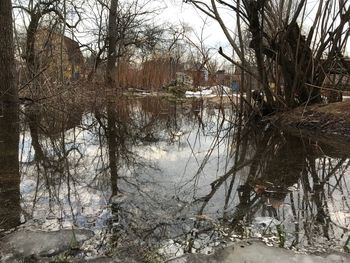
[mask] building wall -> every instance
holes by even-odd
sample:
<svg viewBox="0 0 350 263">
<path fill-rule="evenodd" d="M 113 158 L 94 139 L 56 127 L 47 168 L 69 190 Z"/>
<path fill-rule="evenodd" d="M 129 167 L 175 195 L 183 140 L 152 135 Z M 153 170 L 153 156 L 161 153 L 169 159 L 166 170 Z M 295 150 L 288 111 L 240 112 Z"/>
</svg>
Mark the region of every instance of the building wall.
<svg viewBox="0 0 350 263">
<path fill-rule="evenodd" d="M 61 70 L 61 48 L 62 38 L 60 34 L 54 33 L 47 30 L 39 30 L 36 34 L 36 47 L 35 45 L 38 72 L 45 69 L 44 77 L 50 79 L 53 81 L 60 80 Z M 62 62 L 63 74 L 64 80 L 70 80 L 76 78 L 79 73 L 81 72 L 82 66 L 80 63 L 70 62 L 70 56 L 73 56 L 69 52 L 65 39 L 63 39 Z"/>
</svg>

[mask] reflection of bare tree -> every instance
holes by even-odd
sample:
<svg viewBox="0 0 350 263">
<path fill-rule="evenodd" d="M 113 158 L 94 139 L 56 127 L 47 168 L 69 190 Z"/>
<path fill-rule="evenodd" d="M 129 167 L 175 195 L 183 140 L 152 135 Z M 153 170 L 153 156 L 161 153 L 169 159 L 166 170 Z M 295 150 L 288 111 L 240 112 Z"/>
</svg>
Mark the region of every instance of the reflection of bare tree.
<svg viewBox="0 0 350 263">
<path fill-rule="evenodd" d="M 300 242 L 301 228 L 309 243 L 315 242 L 315 233 L 323 235 L 326 239 L 331 240 L 331 234 L 335 233 L 331 225 L 336 225 L 331 219 L 329 208 L 335 203 L 328 203 L 335 189 L 343 192 L 341 182 L 349 163 L 346 155 L 336 154 L 334 159 L 325 156 L 334 156 L 334 149 L 323 143 L 311 140 L 307 137 L 297 137 L 273 128 L 254 134 L 253 135 L 251 127 L 248 133 L 239 129 L 237 131 L 239 136 L 234 145 L 235 149 L 232 167 L 229 171 L 211 183 L 211 192 L 198 200 L 203 202 L 198 212 L 199 215 L 205 214 L 208 205 L 216 194 L 222 192 L 224 186 L 228 185 L 224 198 L 223 211 L 223 220 L 231 225 L 234 232 L 243 233 L 245 224 L 251 224 L 255 216 L 267 216 L 277 218 L 282 224 L 286 220 L 284 212 L 286 202 L 290 204 L 291 212 L 294 218 L 296 235 L 292 242 L 294 246 Z M 289 189 L 296 185 L 301 185 L 303 194 L 294 195 Z M 230 208 L 230 200 L 236 200 L 234 208 Z M 238 175 L 242 183 L 235 184 Z M 331 193 L 329 189 L 332 180 L 333 184 Z M 342 226 L 337 225 L 343 231 L 347 229 Z M 238 193 L 237 199 L 234 197 Z"/>
<path fill-rule="evenodd" d="M 284 224 L 291 221 L 295 231 L 294 244 L 305 241 L 314 242 L 315 233 L 331 239 L 332 229 L 338 228 L 339 222 L 334 222 L 329 208 L 332 204 L 329 198 L 333 193 L 346 192 L 343 176 L 347 169 L 347 156 L 336 155 L 321 143 L 310 140 L 306 137 L 299 137 L 271 128 L 244 128 L 244 118 L 238 118 L 227 123 L 228 112 L 222 108 L 206 108 L 205 101 L 182 102 L 178 103 L 157 98 L 133 98 L 121 97 L 114 101 L 105 100 L 103 106 L 94 108 L 92 113 L 83 114 L 76 123 L 69 125 L 69 117 L 61 118 L 58 113 L 34 111 L 28 114 L 32 145 L 35 151 L 35 159 L 25 165 L 35 167 L 32 177 L 37 179 L 36 191 L 31 212 L 41 208 L 43 200 L 50 203 L 44 216 L 52 214 L 62 222 L 66 220 L 78 225 L 87 224 L 79 220 L 79 216 L 87 216 L 84 211 L 92 208 L 87 204 L 80 203 L 90 195 L 103 196 L 103 205 L 99 204 L 89 220 L 108 212 L 108 216 L 104 220 L 104 239 L 100 239 L 100 248 L 107 248 L 124 256 L 131 250 L 139 252 L 141 262 L 147 249 L 146 243 L 151 246 L 169 238 L 188 241 L 185 251 L 191 251 L 198 235 L 217 235 L 216 220 L 236 233 L 246 233 L 246 225 L 251 223 L 257 217 L 274 217 Z M 188 148 L 184 152 L 189 155 L 188 162 L 196 162 L 197 172 L 186 167 L 182 181 L 175 185 L 174 193 L 170 196 L 163 192 L 161 181 L 168 178 L 146 154 L 149 149 L 163 150 Z M 285 217 L 286 202 L 290 208 L 291 220 Z M 289 191 L 292 186 L 300 186 L 301 193 Z M 208 171 L 216 176 L 210 183 Z M 53 120 L 50 130 L 48 120 Z M 201 146 L 206 139 L 205 149 Z M 203 188 L 203 180 L 208 188 Z"/>
<path fill-rule="evenodd" d="M 47 104 L 39 105 L 33 105 L 26 109 L 25 113 L 26 120 L 29 128 L 31 143 L 35 153 L 33 160 L 28 163 L 35 165 L 35 173 L 30 175 L 36 176 L 36 184 L 35 191 L 32 202 L 32 207 L 30 217 L 32 217 L 37 205 L 38 200 L 42 194 L 48 195 L 48 209 L 45 215 L 50 218 L 56 215 L 59 219 L 62 215 L 58 215 L 54 208 L 57 203 L 61 206 L 60 199 L 60 192 L 61 188 L 67 189 L 67 196 L 68 202 L 71 208 L 71 214 L 74 221 L 74 215 L 71 203 L 72 188 L 75 182 L 71 172 L 72 168 L 68 162 L 69 156 L 77 154 L 81 156 L 74 137 L 67 139 L 65 133 L 79 124 L 82 116 L 81 111 L 70 108 L 70 104 L 60 107 L 59 110 L 54 107 L 54 102 L 49 107 Z M 67 150 L 66 144 L 72 144 Z M 77 164 L 81 158 L 78 157 Z M 58 98 L 56 103 L 60 103 Z"/>
<path fill-rule="evenodd" d="M 18 152 L 19 134 L 18 109 L 15 105 L 7 105 L 2 110 L 2 115 L 0 118 L 0 203 L 0 229 L 4 229 L 6 230 L 19 225 L 21 212 L 20 201 L 20 182 L 19 167 Z"/>
<path fill-rule="evenodd" d="M 157 179 L 161 172 L 154 162 L 143 155 L 141 151 L 160 146 L 176 148 L 186 147 L 189 131 L 197 131 L 199 144 L 202 136 L 215 134 L 216 125 L 217 111 L 204 111 L 203 101 L 184 102 L 180 103 L 157 98 L 132 99 L 122 97 L 99 106 L 81 115 L 82 110 L 76 110 L 68 105 L 59 109 L 50 105 L 32 105 L 25 108 L 25 131 L 22 136 L 24 150 L 21 165 L 23 177 L 22 205 L 25 211 L 24 218 L 29 224 L 33 224 L 32 218 L 45 222 L 43 229 L 52 224 L 56 227 L 79 226 L 100 228 L 102 224 L 107 238 L 99 240 L 101 247 L 109 247 L 121 253 L 126 253 L 132 248 L 143 256 L 143 249 L 148 250 L 143 241 L 150 245 L 190 231 L 183 226 L 194 223 L 185 216 L 189 209 L 187 200 L 164 194 Z M 57 106 L 61 102 L 58 97 Z M 99 203 L 94 207 L 96 199 Z M 222 125 L 221 119 L 218 126 Z"/>
<path fill-rule="evenodd" d="M 152 171 L 159 172 L 152 162 L 144 160 L 134 149 L 136 145 L 141 145 L 147 148 L 149 144 L 156 145 L 160 143 L 175 144 L 179 139 L 174 136 L 181 137 L 185 127 L 194 127 L 198 125 L 198 129 L 204 129 L 204 120 L 198 121 L 203 115 L 203 101 L 195 102 L 185 105 L 157 98 L 147 98 L 138 100 L 125 98 L 119 98 L 115 101 L 109 101 L 106 110 L 95 111 L 95 116 L 105 135 L 105 143 L 107 147 L 108 163 L 111 193 L 110 204 L 112 215 L 109 233 L 113 251 L 118 251 L 119 254 L 128 254 L 132 250 L 134 254 L 134 258 L 139 256 L 141 261 L 147 250 L 146 244 L 150 245 L 154 242 L 158 242 L 168 237 L 178 235 L 184 222 L 179 223 L 181 211 L 186 207 L 178 205 L 179 200 L 174 198 L 165 203 L 162 199 L 161 192 L 148 192 L 149 187 L 157 191 L 157 182 L 152 179 Z M 170 212 L 175 218 L 168 219 Z M 149 171 L 151 175 L 147 175 Z"/>
<path fill-rule="evenodd" d="M 109 184 L 111 192 L 110 197 L 110 206 L 112 217 L 109 221 L 110 225 L 108 232 L 110 235 L 109 244 L 114 250 L 118 250 L 121 254 L 127 248 L 126 244 L 137 238 L 134 233 L 140 231 L 133 227 L 135 219 L 133 219 L 134 212 L 129 208 L 122 205 L 124 198 L 130 193 L 130 189 L 133 188 L 142 196 L 143 192 L 142 187 L 137 184 L 137 168 L 142 166 L 147 169 L 148 165 L 142 160 L 143 159 L 131 150 L 137 140 L 148 141 L 153 134 L 150 131 L 155 120 L 152 116 L 145 116 L 145 112 L 139 112 L 136 105 L 130 105 L 128 100 L 123 98 L 115 99 L 107 98 L 107 105 L 106 110 L 95 111 L 95 118 L 102 129 L 105 137 L 105 145 L 107 149 L 108 162 L 107 165 L 109 172 Z M 126 175 L 128 173 L 132 175 L 129 179 Z"/>
</svg>

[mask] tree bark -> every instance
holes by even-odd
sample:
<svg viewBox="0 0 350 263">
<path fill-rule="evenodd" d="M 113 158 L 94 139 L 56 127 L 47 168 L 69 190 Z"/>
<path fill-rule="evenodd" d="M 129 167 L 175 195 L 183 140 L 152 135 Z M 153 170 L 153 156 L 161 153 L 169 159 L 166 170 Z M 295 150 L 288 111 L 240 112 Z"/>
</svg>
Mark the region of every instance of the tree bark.
<svg viewBox="0 0 350 263">
<path fill-rule="evenodd" d="M 17 102 L 17 91 L 15 85 L 15 74 L 14 76 L 15 68 L 14 52 L 13 39 L 12 16 L 12 7 L 11 0 L 0 0 L 0 30 L 1 34 L 0 41 L 0 82 L 1 102 L 6 103 Z"/>
<path fill-rule="evenodd" d="M 19 165 L 18 154 L 19 132 L 18 116 L 17 91 L 15 83 L 15 65 L 13 41 L 12 16 L 12 5 L 11 0 L 0 0 L 0 30 L 1 34 L 0 41 L 0 104 L 0 218 L 4 219 L 0 224 L 0 228 L 10 229 L 20 224 L 20 186 Z"/>
<path fill-rule="evenodd" d="M 108 48 L 106 76 L 106 83 L 109 89 L 110 88 L 116 88 L 116 69 L 117 53 L 116 49 L 117 43 L 117 16 L 118 0 L 113 0 L 111 1 L 109 17 L 108 34 L 107 42 Z"/>
<path fill-rule="evenodd" d="M 118 166 L 117 162 L 119 161 L 117 156 L 118 154 L 116 138 L 116 120 L 115 116 L 116 102 L 117 97 L 116 96 L 115 90 L 117 86 L 116 79 L 116 73 L 117 51 L 116 49 L 117 45 L 117 16 L 118 0 L 111 0 L 111 6 L 110 4 L 109 14 L 107 44 L 108 48 L 107 55 L 107 61 L 106 76 L 105 80 L 107 89 L 106 97 L 107 101 L 107 116 L 108 126 L 107 131 L 108 143 L 109 165 L 111 177 L 111 186 L 112 194 L 115 195 L 118 193 Z"/>
<path fill-rule="evenodd" d="M 40 13 L 32 13 L 31 16 L 30 22 L 27 30 L 26 49 L 25 59 L 29 73 L 28 79 L 29 79 L 33 78 L 36 74 L 37 66 L 36 67 L 35 48 L 35 35 L 39 26 L 39 21 L 41 17 Z"/>
</svg>

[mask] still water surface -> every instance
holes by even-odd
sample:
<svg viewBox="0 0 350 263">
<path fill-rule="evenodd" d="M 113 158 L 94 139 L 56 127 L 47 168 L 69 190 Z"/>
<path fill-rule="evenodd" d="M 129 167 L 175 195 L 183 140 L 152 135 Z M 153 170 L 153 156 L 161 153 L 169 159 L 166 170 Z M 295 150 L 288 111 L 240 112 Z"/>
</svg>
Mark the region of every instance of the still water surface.
<svg viewBox="0 0 350 263">
<path fill-rule="evenodd" d="M 83 253 L 88 256 L 103 255 L 147 257 L 152 253 L 167 258 L 190 252 L 212 253 L 214 247 L 227 244 L 238 239 L 254 237 L 268 244 L 303 251 L 326 251 L 330 249 L 343 250 L 349 235 L 350 212 L 349 201 L 349 158 L 346 150 L 334 143 L 288 133 L 269 126 L 249 127 L 238 121 L 231 107 L 200 99 L 179 101 L 155 97 L 139 98 L 129 97 L 107 104 L 106 108 L 99 110 L 88 108 L 40 106 L 22 108 L 19 131 L 13 126 L 2 123 L 0 182 L 0 231 L 4 232 L 17 226 L 30 229 L 53 230 L 65 228 L 86 228 L 94 231 L 95 236 L 83 245 Z"/>
</svg>

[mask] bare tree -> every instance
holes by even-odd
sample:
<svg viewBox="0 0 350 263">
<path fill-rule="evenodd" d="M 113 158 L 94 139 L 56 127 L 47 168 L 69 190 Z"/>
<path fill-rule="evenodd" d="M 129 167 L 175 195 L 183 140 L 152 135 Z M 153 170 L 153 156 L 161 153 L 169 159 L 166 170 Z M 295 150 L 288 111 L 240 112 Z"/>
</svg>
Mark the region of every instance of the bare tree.
<svg viewBox="0 0 350 263">
<path fill-rule="evenodd" d="M 20 224 L 20 180 L 18 154 L 19 128 L 18 119 L 17 88 L 15 84 L 15 66 L 12 21 L 12 9 L 11 0 L 5 0 L 0 2 L 0 30 L 1 34 L 0 43 L 0 113 L 0 191 L 0 198 L 2 201 L 0 208 L 0 216 L 2 219 L 0 223 L 0 227 L 7 229 L 14 227 Z"/>
<path fill-rule="evenodd" d="M 10 0 L 1 1 L 0 6 L 0 30 L 2 35 L 0 39 L 0 61 L 1 59 L 0 67 L 1 99 L 2 103 L 14 102 L 17 98 L 17 93 L 15 85 L 15 75 L 14 77 L 15 70 L 14 49 L 13 40 L 13 36 L 11 4 Z"/>
<path fill-rule="evenodd" d="M 147 6 L 150 2 L 137 0 L 131 1 L 119 1 L 116 3 L 100 0 L 95 3 L 90 5 L 92 15 L 90 16 L 89 21 L 91 21 L 90 29 L 94 35 L 90 45 L 90 49 L 94 63 L 90 77 L 94 74 L 99 66 L 106 62 L 108 67 L 108 61 L 112 53 L 114 62 L 116 66 L 118 60 L 128 61 L 135 60 L 140 57 L 145 56 L 151 52 L 160 40 L 164 30 L 153 23 L 153 16 L 156 15 L 156 10 L 152 9 Z M 115 4 L 116 10 L 111 9 Z M 111 28 L 112 24 L 115 28 Z M 112 49 L 115 51 L 111 53 Z"/>
<path fill-rule="evenodd" d="M 205 34 L 205 29 L 208 23 L 208 19 L 204 19 L 199 33 L 194 32 L 194 37 L 188 34 L 184 34 L 185 40 L 189 46 L 187 47 L 190 51 L 190 58 L 194 67 L 195 71 L 194 81 L 194 85 L 197 86 L 200 84 L 200 80 L 203 78 L 202 75 L 205 70 L 215 76 L 216 67 L 210 67 L 213 66 L 213 63 L 208 63 L 213 60 L 214 53 L 213 52 L 214 48 L 208 47 L 206 43 L 207 36 Z"/>
<path fill-rule="evenodd" d="M 12 7 L 15 9 L 24 12 L 23 17 L 23 24 L 28 19 L 29 23 L 26 27 L 26 37 L 25 50 L 22 56 L 25 60 L 28 72 L 27 80 L 32 80 L 38 76 L 36 75 L 40 72 L 36 47 L 37 37 L 36 35 L 45 18 L 49 18 L 49 27 L 53 28 L 57 27 L 58 23 L 61 22 L 63 26 L 62 30 L 61 49 L 62 54 L 62 50 L 63 38 L 66 26 L 67 27 L 72 29 L 77 27 L 81 19 L 76 3 L 70 2 L 72 8 L 77 15 L 77 19 L 72 24 L 67 22 L 66 15 L 68 7 L 67 1 L 63 1 L 63 6 L 60 5 L 62 1 L 58 0 L 51 0 L 39 1 L 30 0 L 26 1 L 20 1 Z M 63 74 L 61 64 L 61 80 Z"/>
<path fill-rule="evenodd" d="M 106 81 L 106 83 L 109 87 L 110 88 L 115 88 L 115 69 L 117 58 L 117 29 L 118 31 L 117 24 L 117 10 L 119 7 L 119 1 L 117 0 L 112 0 L 110 5 L 109 12 L 108 32 L 107 39 L 108 52 L 107 55 Z"/>
<path fill-rule="evenodd" d="M 259 83 L 266 96 L 268 113 L 281 107 L 294 107 L 301 104 L 321 102 L 321 91 L 329 65 L 334 61 L 343 61 L 343 53 L 349 34 L 350 9 L 348 1 L 334 1 L 326 0 L 318 2 L 313 9 L 307 0 L 292 1 L 292 0 L 285 1 L 263 0 L 265 1 L 237 0 L 232 2 L 212 0 L 208 1 L 186 0 L 207 15 L 218 22 L 240 62 L 237 63 L 220 48 L 219 53 L 227 59 L 241 67 L 247 72 L 252 73 L 252 67 L 246 61 L 245 52 L 240 35 L 243 30 L 249 30 L 249 49 L 253 50 Z M 229 10 L 230 14 L 236 16 L 237 22 L 239 43 L 233 33 L 234 29 L 226 22 L 223 10 Z M 273 87 L 278 79 L 282 79 L 276 91 Z M 306 23 L 306 19 L 313 20 L 311 24 Z"/>
</svg>

